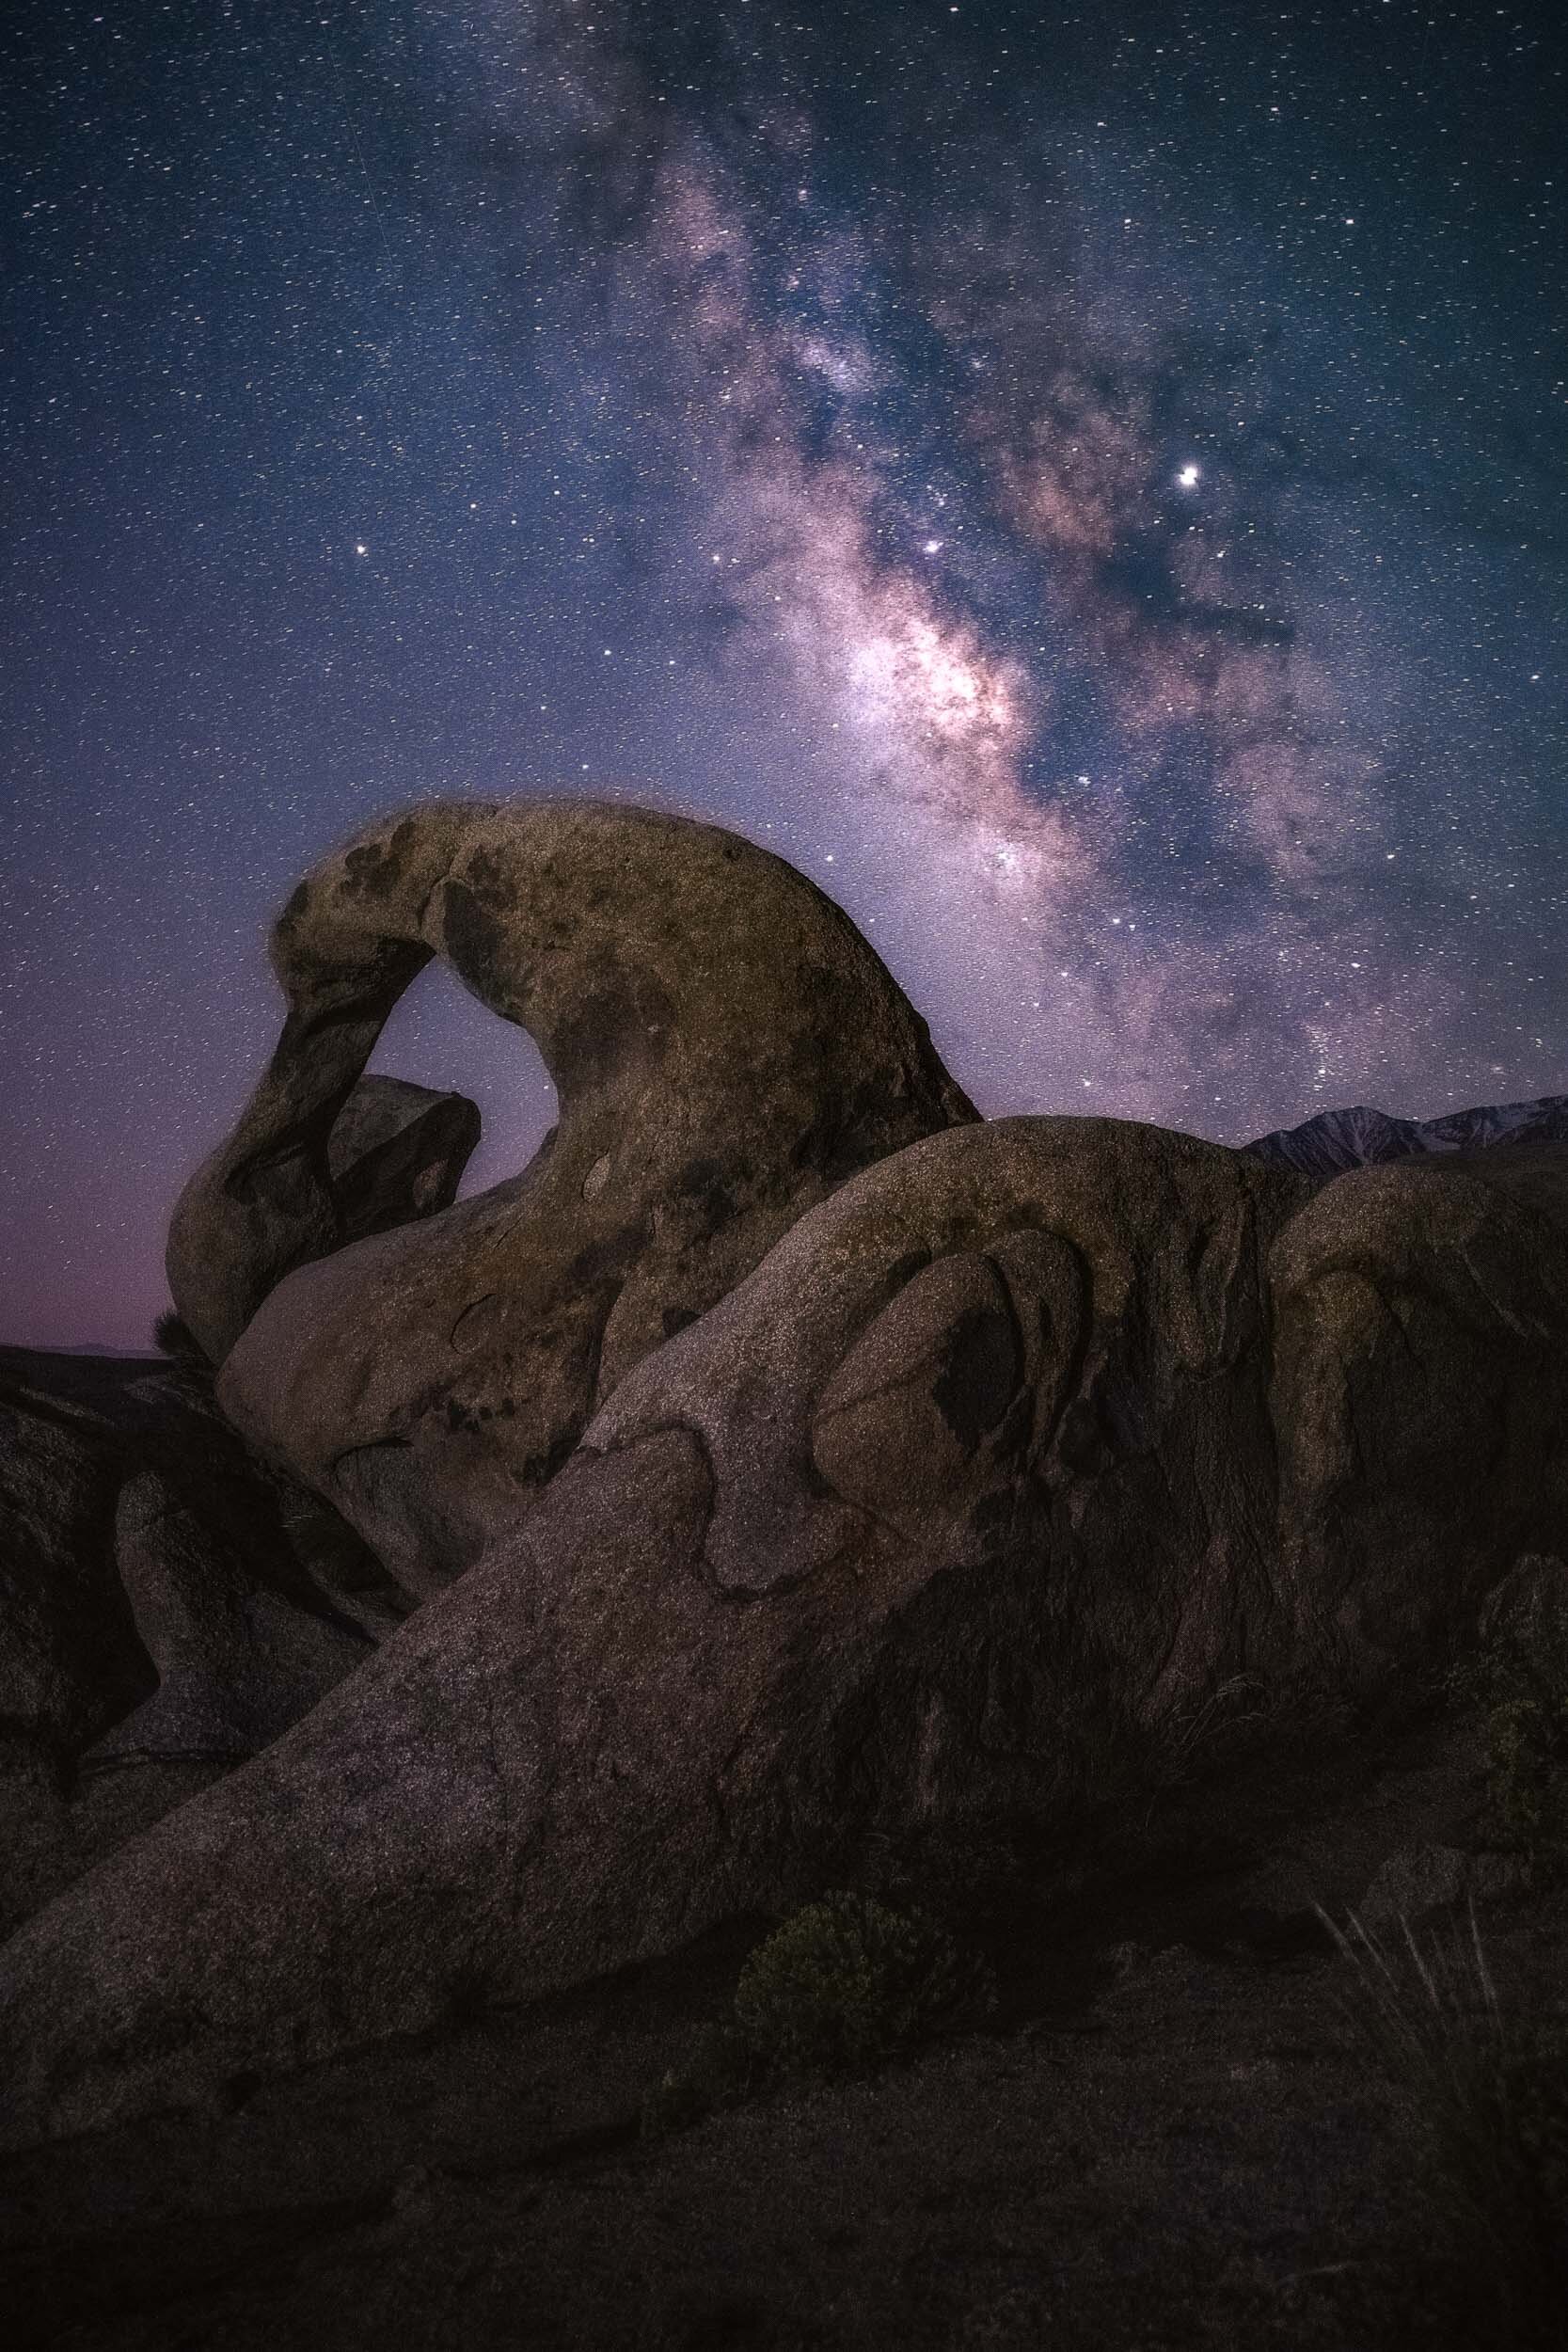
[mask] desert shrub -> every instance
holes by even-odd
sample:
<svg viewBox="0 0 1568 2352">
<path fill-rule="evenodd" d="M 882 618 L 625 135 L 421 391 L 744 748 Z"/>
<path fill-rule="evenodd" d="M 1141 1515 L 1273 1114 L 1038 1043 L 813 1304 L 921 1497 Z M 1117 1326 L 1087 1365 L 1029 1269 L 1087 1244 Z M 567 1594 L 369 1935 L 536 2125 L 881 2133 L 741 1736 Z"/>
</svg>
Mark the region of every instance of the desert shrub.
<svg viewBox="0 0 1568 2352">
<path fill-rule="evenodd" d="M 1568 1574 L 1530 1576 L 1517 1590 L 1506 1590 L 1483 1623 L 1478 1654 L 1457 1670 L 1452 1682 L 1457 1695 L 1485 1708 L 1489 1799 L 1497 1832 L 1539 1867 L 1560 1867 L 1568 1858 Z"/>
<path fill-rule="evenodd" d="M 1359 1737 L 1375 1726 L 1376 1714 L 1328 1671 L 1298 1667 L 1283 1675 L 1233 1674 L 1196 1699 L 1173 1707 L 1154 1720 L 1128 1724 L 1127 1749 L 1136 1760 L 1139 1786 L 1156 1797 L 1191 1790 L 1233 1776 L 1264 1756 L 1287 1766 L 1298 1760 L 1314 1761 L 1351 1736 Z"/>
<path fill-rule="evenodd" d="M 189 1327 L 176 1311 L 171 1309 L 160 1313 L 155 1320 L 152 1330 L 153 1344 L 159 1351 L 180 1363 L 198 1369 L 208 1370 L 207 1359 Z"/>
<path fill-rule="evenodd" d="M 1456 2296 L 1498 2352 L 1530 2352 L 1561 2344 L 1562 2312 L 1568 2302 L 1568 2021 L 1509 2016 L 1498 2000 L 1472 1913 L 1466 1930 L 1422 1948 L 1405 1922 L 1399 1940 L 1386 1943 L 1353 1917 L 1347 1932 L 1326 1922 L 1356 1976 L 1352 2019 L 1399 2090 L 1419 2184 L 1434 2223 L 1433 2243 L 1453 2272 Z"/>
<path fill-rule="evenodd" d="M 1488 1718 L 1488 1765 L 1492 1805 L 1498 1827 L 1507 1839 L 1539 1861 L 1560 1862 L 1568 1846 L 1568 1692 L 1555 1696 L 1541 1692 L 1522 1692 L 1493 1707 Z"/>
<path fill-rule="evenodd" d="M 869 1897 L 839 1891 L 798 1912 L 753 1952 L 740 1974 L 734 2003 L 735 2025 L 764 2072 L 775 2075 L 842 2073 L 873 2064 L 913 2041 L 990 2005 L 992 1992 L 988 1969 L 962 1952 L 945 1929 L 923 1914 L 896 1912 Z"/>
<path fill-rule="evenodd" d="M 995 2000 L 990 1972 L 983 1962 L 962 1950 L 943 1926 L 918 1912 L 894 1909 L 865 1895 L 837 1891 L 796 1913 L 753 1950 L 739 1976 L 729 2022 L 703 2028 L 694 2036 L 682 2065 L 669 2069 L 643 2101 L 640 2127 L 646 2137 L 680 2130 L 775 2083 L 853 2073 L 874 2065 L 918 2040 L 984 2012 Z"/>
</svg>

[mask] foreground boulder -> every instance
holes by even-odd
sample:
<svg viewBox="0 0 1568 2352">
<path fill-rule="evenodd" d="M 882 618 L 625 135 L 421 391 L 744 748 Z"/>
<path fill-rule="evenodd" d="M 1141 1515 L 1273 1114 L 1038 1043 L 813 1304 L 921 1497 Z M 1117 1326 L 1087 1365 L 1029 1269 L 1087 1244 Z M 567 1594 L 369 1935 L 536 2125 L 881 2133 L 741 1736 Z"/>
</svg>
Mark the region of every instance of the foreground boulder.
<svg viewBox="0 0 1568 2352">
<path fill-rule="evenodd" d="M 974 1113 L 934 1054 L 926 1026 L 846 915 L 789 866 L 721 829 L 636 808 L 574 803 L 436 804 L 370 832 L 307 877 L 276 929 L 272 955 L 291 1007 L 277 1053 L 232 1137 L 186 1187 L 170 1233 L 170 1284 L 183 1317 L 222 1366 L 220 1402 L 246 1437 L 331 1501 L 419 1597 L 473 1561 L 560 1468 L 596 1406 L 636 1362 L 730 1291 L 801 1215 L 853 1172 Z M 527 1170 L 487 1192 L 346 1247 L 339 1186 L 323 1158 L 324 1141 L 399 993 L 436 953 L 495 1011 L 532 1033 L 560 1095 L 560 1122 Z"/>
<path fill-rule="evenodd" d="M 1568 1233 L 1532 1197 L 1432 1164 L 1366 1170 L 1326 1190 L 1196 1139 L 1119 1122 L 1022 1119 L 947 1132 L 871 1168 L 805 1216 L 730 1297 L 628 1375 L 515 1536 L 436 1597 L 291 1732 L 55 1902 L 0 1957 L 0 2076 L 15 2085 L 11 2137 L 87 2127 L 391 2031 L 426 2026 L 473 1991 L 526 1998 L 677 1945 L 729 1912 L 784 1903 L 852 1867 L 868 1841 L 1005 1810 L 1069 1815 L 1187 1734 L 1239 1675 L 1273 1695 L 1385 1692 L 1453 1650 L 1518 1554 L 1568 1548 Z"/>
<path fill-rule="evenodd" d="M 1283 1232 L 1270 1262 L 1275 1328 L 1272 1416 L 1277 1435 L 1278 1538 L 1274 1573 L 1312 1614 L 1307 1631 L 1338 1687 L 1369 1689 L 1448 1660 L 1471 1638 L 1479 1605 L 1522 1555 L 1562 1552 L 1568 1522 L 1568 1144 L 1500 1142 L 1486 1149 L 1358 1168 L 1327 1184 Z"/>
<path fill-rule="evenodd" d="M 1452 1658 L 1519 1560 L 1568 1557 L 1568 1149 L 1545 1136 L 1319 1176 L 1143 1125 L 1064 1118 L 976 1122 L 913 1012 L 848 921 L 791 870 L 716 830 L 622 808 L 430 808 L 367 835 L 301 885 L 274 941 L 292 1008 L 277 1057 L 232 1138 L 186 1188 L 169 1247 L 178 1304 L 239 1428 L 375 1540 L 334 1578 L 301 1538 L 299 1490 L 261 1476 L 195 1372 L 125 1375 L 110 1401 L 24 1379 L 14 1391 L 0 1607 L 6 1703 L 0 1797 L 24 1824 L 24 1908 L 145 1820 L 152 1824 L 49 1901 L 0 1951 L 0 2081 L 13 2141 L 211 2095 L 370 2037 L 428 2026 L 477 1992 L 523 2000 L 676 1946 L 729 1913 L 789 1903 L 901 1839 L 1005 1813 L 1066 1821 L 1188 1745 L 1226 1694 L 1244 1686 L 1267 1710 L 1387 1695 Z M 523 1175 L 471 1201 L 450 1198 L 474 1136 L 470 1105 L 360 1073 L 398 990 L 436 951 L 497 1009 L 534 1030 L 562 1094 L 562 1125 Z M 97 1844 L 57 1822 L 94 1786 L 133 1790 L 152 1786 Z"/>
<path fill-rule="evenodd" d="M 379 1569 L 321 1504 L 255 1465 L 215 1411 L 204 1380 L 162 1362 L 85 1359 L 0 1348 L 0 1930 L 14 1923 L 119 1843 L 268 1743 L 312 1707 L 396 1623 Z"/>
<path fill-rule="evenodd" d="M 1304 1193 L 1298 1181 L 1194 1139 L 1117 1123 L 1037 1120 L 972 1127 L 929 1139 L 864 1172 L 802 1219 L 731 1297 L 629 1375 L 516 1536 L 433 1599 L 309 1720 L 50 1909 L 5 1954 L 0 2029 L 30 2128 L 82 2126 L 367 2036 L 430 2022 L 463 1985 L 528 1995 L 668 1947 L 734 1909 L 784 1900 L 846 1865 L 867 1838 L 1001 1806 L 1048 1810 L 1104 1788 L 1135 1745 L 1250 1661 L 1283 1659 L 1296 1631 L 1287 1597 L 1274 1593 L 1266 1251 Z"/>
</svg>

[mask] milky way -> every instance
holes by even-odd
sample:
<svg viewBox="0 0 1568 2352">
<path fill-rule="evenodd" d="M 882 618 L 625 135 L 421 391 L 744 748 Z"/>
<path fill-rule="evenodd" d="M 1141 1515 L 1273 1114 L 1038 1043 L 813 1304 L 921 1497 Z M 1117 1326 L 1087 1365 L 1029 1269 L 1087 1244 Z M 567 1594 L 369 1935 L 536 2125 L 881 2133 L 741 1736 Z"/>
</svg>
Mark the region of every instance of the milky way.
<svg viewBox="0 0 1568 2352">
<path fill-rule="evenodd" d="M 732 824 L 801 865 L 867 929 L 982 1108 L 1097 1110 L 1237 1140 L 1337 1103 L 1410 1113 L 1568 1089 L 1562 632 L 1568 564 L 1560 57 L 1547 16 L 1410 5 L 1259 11 L 1212 5 L 1085 16 L 1040 8 L 499 6 L 356 10 L 24 12 L 9 88 L 20 252 L 6 390 L 13 903 L 5 970 L 10 1336 L 136 1343 L 161 1302 L 160 1231 L 179 1179 L 231 1114 L 272 1041 L 261 929 L 301 866 L 367 816 L 430 792 L 619 791 Z M 487 1117 L 477 1183 L 517 1166 L 550 1117 L 538 1061 L 433 977 L 396 1015 L 377 1064 L 475 1092 Z"/>
</svg>

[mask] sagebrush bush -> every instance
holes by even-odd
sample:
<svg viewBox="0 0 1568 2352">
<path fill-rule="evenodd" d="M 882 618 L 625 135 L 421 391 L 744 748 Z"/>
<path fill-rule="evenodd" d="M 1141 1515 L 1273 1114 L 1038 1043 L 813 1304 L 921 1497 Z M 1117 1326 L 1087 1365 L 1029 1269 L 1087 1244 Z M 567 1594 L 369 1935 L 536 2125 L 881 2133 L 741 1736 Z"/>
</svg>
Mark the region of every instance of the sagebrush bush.
<svg viewBox="0 0 1568 2352">
<path fill-rule="evenodd" d="M 684 2065 L 670 2069 L 642 2102 L 641 2131 L 649 2137 L 683 2128 L 774 2083 L 861 2072 L 926 2036 L 981 2014 L 995 2003 L 990 1971 L 983 1961 L 963 1951 L 942 1925 L 916 1910 L 896 1910 L 864 1895 L 838 1891 L 793 1915 L 752 1952 L 740 1973 L 728 2023 L 704 2027 L 692 2038 Z"/>
<path fill-rule="evenodd" d="M 207 1358 L 191 1331 L 179 1313 L 170 1308 L 156 1316 L 152 1330 L 152 1342 L 157 1350 L 182 1365 L 200 1370 L 209 1370 Z"/>
<path fill-rule="evenodd" d="M 1508 1840 L 1537 1859 L 1558 1859 L 1568 1850 L 1568 1692 L 1554 1697 L 1539 1692 L 1522 1692 L 1495 1705 L 1488 1717 L 1488 1759 L 1491 1800 L 1497 1826 Z"/>
<path fill-rule="evenodd" d="M 1554 1575 L 1528 1581 L 1522 1593 L 1508 1595 L 1483 1624 L 1480 1651 L 1451 1677 L 1457 1694 L 1485 1708 L 1489 1800 L 1497 1833 L 1539 1865 L 1555 1866 L 1568 1858 L 1568 1575 Z"/>
<path fill-rule="evenodd" d="M 917 2039 L 990 2006 L 993 1998 L 989 1969 L 962 1952 L 945 1929 L 923 1914 L 895 1912 L 867 1896 L 838 1892 L 802 1909 L 754 1950 L 741 1973 L 734 2003 L 735 2025 L 761 2066 L 773 2074 L 832 2074 L 869 2066 Z"/>
</svg>

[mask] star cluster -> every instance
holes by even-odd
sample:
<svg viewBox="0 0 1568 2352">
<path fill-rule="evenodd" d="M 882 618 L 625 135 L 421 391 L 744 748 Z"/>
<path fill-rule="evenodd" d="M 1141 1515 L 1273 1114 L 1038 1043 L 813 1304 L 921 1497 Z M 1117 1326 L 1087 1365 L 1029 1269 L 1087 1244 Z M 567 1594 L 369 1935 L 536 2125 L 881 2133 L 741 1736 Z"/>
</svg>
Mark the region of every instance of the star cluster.
<svg viewBox="0 0 1568 2352">
<path fill-rule="evenodd" d="M 276 1031 L 261 928 L 306 864 L 367 817 L 431 793 L 618 792 L 728 822 L 794 860 L 848 907 L 921 1008 L 953 1070 L 985 1109 L 1091 1109 L 1239 1139 L 1338 1102 L 1414 1113 L 1567 1089 L 1563 629 L 1568 543 L 1561 43 L 1549 14 L 1407 0 L 1249 10 L 1209 0 L 1106 12 L 1015 5 L 505 0 L 189 12 L 140 0 L 113 13 L 24 5 L 7 42 L 14 255 L 4 381 L 9 776 L 0 1082 L 8 1106 L 8 1337 L 136 1344 L 161 1302 L 160 1232 L 180 1179 L 234 1114 Z M 551 1116 L 538 1057 L 432 974 L 395 1015 L 377 1064 L 477 1094 L 487 1123 L 474 1183 L 518 1166 Z"/>
</svg>

